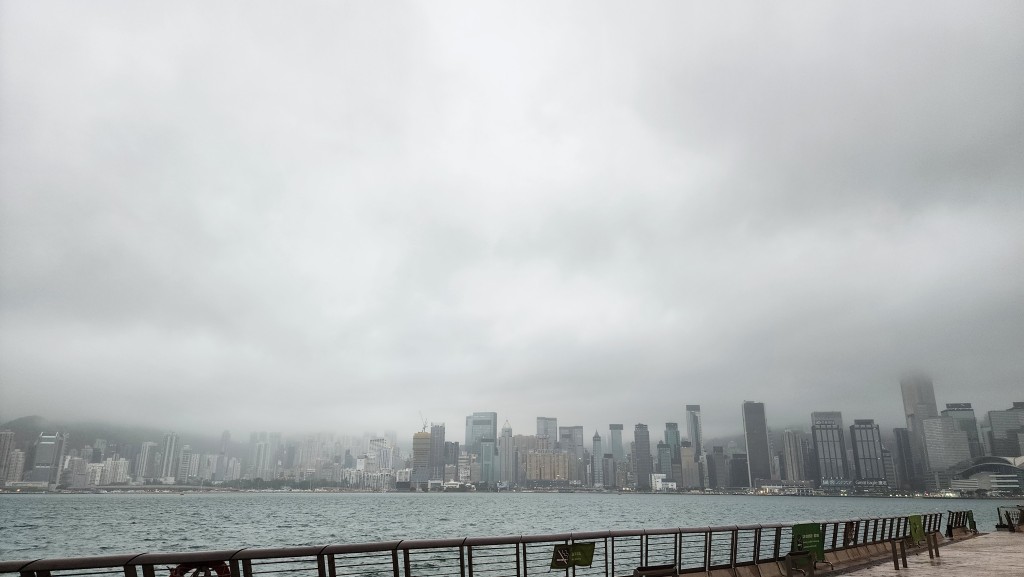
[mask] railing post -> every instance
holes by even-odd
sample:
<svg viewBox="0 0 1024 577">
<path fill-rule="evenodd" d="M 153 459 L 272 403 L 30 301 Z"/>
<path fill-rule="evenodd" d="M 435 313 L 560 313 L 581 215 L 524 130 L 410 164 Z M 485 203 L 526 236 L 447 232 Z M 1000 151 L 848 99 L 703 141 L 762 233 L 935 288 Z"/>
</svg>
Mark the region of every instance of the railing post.
<svg viewBox="0 0 1024 577">
<path fill-rule="evenodd" d="M 392 550 L 392 561 L 393 577 L 400 577 L 397 548 Z"/>
<path fill-rule="evenodd" d="M 468 573 L 469 577 L 473 577 L 473 555 L 472 546 L 467 546 L 463 547 L 461 545 L 459 549 L 460 559 L 460 577 L 466 577 L 467 573 L 467 563 L 468 565 Z M 468 557 L 468 563 L 466 562 Z"/>
<path fill-rule="evenodd" d="M 316 557 L 317 567 L 317 571 L 318 577 L 327 577 L 326 562 L 325 556 L 319 553 Z"/>
<path fill-rule="evenodd" d="M 781 543 L 782 527 L 776 527 L 774 531 L 774 535 L 773 554 L 772 560 L 775 561 L 779 560 L 780 556 Z"/>
<path fill-rule="evenodd" d="M 403 559 L 404 577 L 411 577 L 411 565 L 410 552 L 408 548 L 403 549 Z"/>
<path fill-rule="evenodd" d="M 762 528 L 759 524 L 755 530 L 754 537 L 754 541 L 753 560 L 754 564 L 759 563 L 760 556 L 761 534 Z"/>
<path fill-rule="evenodd" d="M 611 577 L 611 574 L 609 572 L 609 537 L 604 537 L 604 547 L 605 551 L 604 558 L 604 570 L 605 577 Z"/>
<path fill-rule="evenodd" d="M 674 541 L 674 564 L 676 568 L 676 572 L 678 572 L 680 566 L 681 556 L 681 543 L 682 539 L 681 534 L 677 528 L 677 532 L 673 535 Z"/>
<path fill-rule="evenodd" d="M 711 563 L 712 532 L 709 527 L 709 529 L 705 531 L 704 565 L 705 572 L 710 571 Z"/>
<path fill-rule="evenodd" d="M 336 559 L 334 554 L 329 554 L 327 557 L 328 567 L 328 571 L 329 577 L 337 577 Z"/>
<path fill-rule="evenodd" d="M 738 529 L 734 526 L 730 533 L 731 534 L 730 557 L 730 567 L 735 569 L 736 564 L 738 545 L 738 539 L 739 533 Z"/>
<path fill-rule="evenodd" d="M 242 565 L 243 573 L 244 577 L 252 577 L 253 575 L 252 567 L 252 563 L 250 559 L 245 559 L 242 561 Z M 155 575 L 150 575 L 146 577 L 155 577 Z M 149 569 L 152 571 L 152 568 Z"/>
</svg>

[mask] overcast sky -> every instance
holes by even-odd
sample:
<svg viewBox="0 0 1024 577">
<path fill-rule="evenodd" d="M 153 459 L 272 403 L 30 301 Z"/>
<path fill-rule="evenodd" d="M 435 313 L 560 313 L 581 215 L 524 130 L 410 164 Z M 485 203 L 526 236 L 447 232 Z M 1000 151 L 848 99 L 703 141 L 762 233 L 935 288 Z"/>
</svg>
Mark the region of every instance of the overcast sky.
<svg viewBox="0 0 1024 577">
<path fill-rule="evenodd" d="M 683 422 L 685 404 L 703 405 L 706 435 L 738 432 L 742 400 L 765 401 L 770 426 L 809 425 L 810 411 L 833 410 L 895 426 L 903 422 L 898 380 L 909 369 L 931 374 L 939 402 L 970 402 L 984 412 L 1024 397 L 1024 2 L 685 3 L 521 2 L 495 3 L 7 2 L 0 10 L 0 421 L 35 413 L 55 419 L 102 418 L 180 430 L 384 431 L 412 435 L 421 418 L 445 422 L 457 440 L 471 411 L 495 411 L 519 433 L 532 433 L 539 414 L 606 433 L 608 424 Z"/>
</svg>

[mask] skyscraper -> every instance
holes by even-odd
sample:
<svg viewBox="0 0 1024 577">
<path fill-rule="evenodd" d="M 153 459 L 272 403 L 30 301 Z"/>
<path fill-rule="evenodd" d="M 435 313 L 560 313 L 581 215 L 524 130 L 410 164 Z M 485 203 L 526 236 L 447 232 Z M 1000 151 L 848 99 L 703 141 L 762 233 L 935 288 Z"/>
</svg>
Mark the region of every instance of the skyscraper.
<svg viewBox="0 0 1024 577">
<path fill-rule="evenodd" d="M 853 450 L 857 481 L 870 484 L 885 485 L 886 478 L 885 471 L 885 464 L 883 460 L 883 451 L 879 426 L 870 419 L 855 419 L 854 424 L 850 426 L 850 438 Z"/>
<path fill-rule="evenodd" d="M 625 453 L 622 441 L 623 424 L 609 424 L 611 452 L 616 463 L 621 463 L 625 461 Z"/>
<path fill-rule="evenodd" d="M 559 428 L 559 445 L 560 451 L 569 454 L 569 467 L 570 481 L 574 481 L 581 482 L 586 480 L 586 470 L 584 436 L 584 431 L 582 426 L 563 426 Z"/>
<path fill-rule="evenodd" d="M 944 471 L 971 458 L 967 434 L 962 430 L 955 419 L 951 417 L 936 417 L 922 420 L 923 432 L 928 471 Z"/>
<path fill-rule="evenodd" d="M 12 451 L 14 450 L 14 432 L 8 430 L 0 431 L 0 483 L 4 483 L 7 478 L 8 465 Z"/>
<path fill-rule="evenodd" d="M 787 430 L 783 432 L 782 441 L 782 451 L 783 479 L 789 481 L 795 481 L 806 480 L 806 474 L 804 468 L 804 458 L 801 440 L 802 434 L 796 431 Z"/>
<path fill-rule="evenodd" d="M 430 479 L 431 475 L 430 458 L 432 439 L 431 433 L 425 431 L 421 431 L 413 434 L 411 481 L 416 485 L 421 485 L 427 483 Z"/>
<path fill-rule="evenodd" d="M 552 451 L 556 450 L 558 441 L 558 433 L 557 418 L 549 417 L 537 417 L 537 429 L 536 433 L 537 437 L 547 439 L 548 449 Z"/>
<path fill-rule="evenodd" d="M 63 464 L 66 447 L 67 437 L 66 433 L 57 432 L 52 434 L 40 433 L 35 442 L 35 453 L 32 461 L 33 467 L 26 477 L 26 481 L 43 482 L 53 485 L 57 485 Z"/>
<path fill-rule="evenodd" d="M 638 491 L 650 491 L 652 487 L 651 482 L 651 476 L 653 472 L 653 461 L 648 428 L 646 424 L 636 424 L 634 431 L 634 452 L 633 457 L 636 473 L 636 486 Z"/>
<path fill-rule="evenodd" d="M 681 441 L 680 431 L 677 423 L 670 422 L 665 424 L 664 442 L 669 445 L 671 449 L 674 453 L 678 453 L 680 447 Z"/>
<path fill-rule="evenodd" d="M 603 448 L 602 439 L 596 430 L 592 440 L 592 463 L 591 467 L 593 480 L 593 486 L 600 487 L 604 485 L 604 469 L 602 461 L 604 455 Z"/>
<path fill-rule="evenodd" d="M 1024 402 L 1013 402 L 1010 409 L 998 411 L 989 411 L 986 416 L 986 433 L 988 446 L 993 456 L 1015 457 L 1024 454 L 1022 443 L 1024 439 Z"/>
<path fill-rule="evenodd" d="M 954 403 L 945 405 L 946 408 L 941 412 L 941 416 L 953 418 L 960 429 L 965 432 L 967 436 L 970 454 L 972 458 L 983 456 L 984 452 L 979 434 L 978 423 L 973 409 L 971 403 Z"/>
<path fill-rule="evenodd" d="M 510 423 L 506 420 L 503 425 L 497 445 L 498 457 L 498 465 L 497 480 L 509 486 L 515 485 L 517 481 L 517 469 L 516 450 L 512 430 Z"/>
<path fill-rule="evenodd" d="M 915 469 L 911 447 L 912 442 L 910 436 L 910 431 L 906 428 L 894 428 L 893 432 L 895 445 L 893 458 L 895 471 L 895 487 L 904 490 L 909 490 L 914 488 L 915 481 L 914 473 Z"/>
<path fill-rule="evenodd" d="M 698 456 L 704 454 L 702 428 L 701 409 L 700 405 L 686 405 L 686 415 L 687 437 L 691 444 L 695 452 Z"/>
<path fill-rule="evenodd" d="M 430 451 L 429 458 L 430 480 L 443 480 L 445 468 L 445 423 L 432 423 L 430 434 Z"/>
<path fill-rule="evenodd" d="M 759 402 L 743 401 L 742 412 L 747 464 L 749 487 L 758 487 L 758 481 L 771 480 L 771 454 L 769 445 L 765 409 L 764 404 Z"/>
<path fill-rule="evenodd" d="M 481 455 L 481 448 L 480 443 L 482 439 L 490 439 L 493 443 L 497 437 L 497 414 L 494 412 L 474 412 L 473 414 L 466 417 L 466 442 L 465 449 L 468 453 L 473 454 Z"/>
<path fill-rule="evenodd" d="M 846 443 L 841 413 L 833 411 L 813 412 L 811 418 L 812 423 L 811 432 L 814 448 L 817 458 L 818 479 L 819 485 L 823 488 L 833 488 L 848 485 L 851 480 L 846 455 Z"/>
<path fill-rule="evenodd" d="M 919 374 L 904 377 L 900 382 L 907 427 L 910 434 L 913 469 L 915 484 L 924 476 L 926 459 L 923 432 L 923 420 L 938 416 L 932 380 L 928 376 Z"/>
<path fill-rule="evenodd" d="M 161 478 L 172 478 L 177 474 L 178 470 L 180 451 L 178 436 L 174 432 L 170 432 L 165 435 L 162 454 L 163 458 L 160 475 Z"/>
</svg>

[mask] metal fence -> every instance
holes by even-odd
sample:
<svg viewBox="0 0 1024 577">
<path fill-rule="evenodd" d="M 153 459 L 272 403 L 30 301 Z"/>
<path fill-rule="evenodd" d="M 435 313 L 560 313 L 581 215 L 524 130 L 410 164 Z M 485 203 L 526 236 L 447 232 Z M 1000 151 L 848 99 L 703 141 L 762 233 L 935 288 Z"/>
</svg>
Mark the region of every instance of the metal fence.
<svg viewBox="0 0 1024 577">
<path fill-rule="evenodd" d="M 228 550 L 185 553 L 156 553 L 0 562 L 0 573 L 20 573 L 21 577 L 158 577 L 245 577 L 263 577 L 288 574 L 324 577 L 522 577 L 556 571 L 570 577 L 611 577 L 632 575 L 637 567 L 670 566 L 680 573 L 693 573 L 780 561 L 791 551 L 792 524 L 755 525 L 585 532 L 544 535 L 396 541 L 302 547 Z M 821 522 L 825 552 L 837 551 L 909 537 L 909 517 L 901 516 Z M 554 545 L 593 543 L 594 551 L 591 565 L 551 570 Z M 922 514 L 925 532 L 941 531 L 943 513 Z M 967 514 L 956 511 L 957 522 Z"/>
</svg>

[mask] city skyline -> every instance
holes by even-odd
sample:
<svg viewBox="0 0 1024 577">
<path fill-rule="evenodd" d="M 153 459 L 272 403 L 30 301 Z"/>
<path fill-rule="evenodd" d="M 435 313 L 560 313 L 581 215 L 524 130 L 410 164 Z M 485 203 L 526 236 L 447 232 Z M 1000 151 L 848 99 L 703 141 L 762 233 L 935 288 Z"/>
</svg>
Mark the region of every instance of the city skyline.
<svg viewBox="0 0 1024 577">
<path fill-rule="evenodd" d="M 153 6 L 118 0 L 97 4 L 41 0 L 0 4 L 0 421 L 37 413 L 58 421 L 107 419 L 170 430 L 370 430 L 385 422 L 409 439 L 425 420 L 455 424 L 476 411 L 494 411 L 524 432 L 539 414 L 590 434 L 597 423 L 649 424 L 653 445 L 665 422 L 685 423 L 684 406 L 699 405 L 702 431 L 708 438 L 737 431 L 736 405 L 744 399 L 762 400 L 775 427 L 805 421 L 807 412 L 842 407 L 847 420 L 869 417 L 886 428 L 909 425 L 895 382 L 906 372 L 929 372 L 936 397 L 998 410 L 1024 386 L 1023 227 L 1024 3 L 819 3 L 792 10 L 766 4 L 666 3 L 639 8 L 602 0 L 582 6 L 508 3 L 315 3 L 297 8 L 258 0 L 238 6 L 189 0 Z M 909 439 L 918 450 L 933 407 L 925 406 Z M 959 436 L 948 421 L 933 421 L 933 435 Z"/>
</svg>

